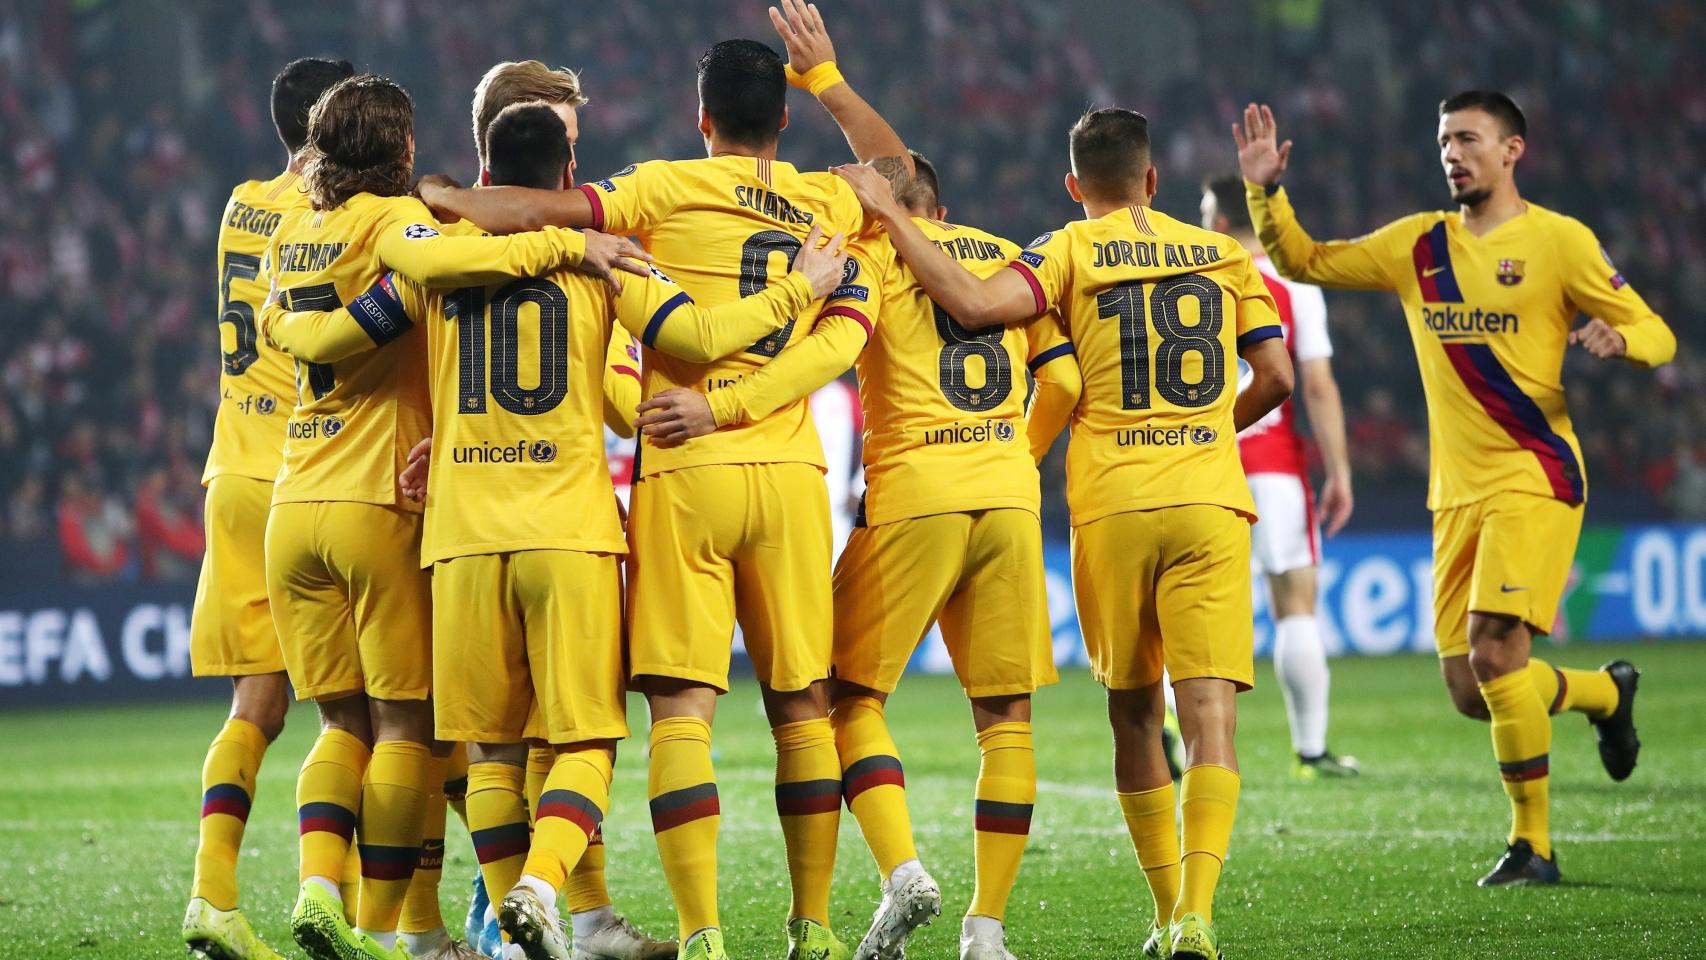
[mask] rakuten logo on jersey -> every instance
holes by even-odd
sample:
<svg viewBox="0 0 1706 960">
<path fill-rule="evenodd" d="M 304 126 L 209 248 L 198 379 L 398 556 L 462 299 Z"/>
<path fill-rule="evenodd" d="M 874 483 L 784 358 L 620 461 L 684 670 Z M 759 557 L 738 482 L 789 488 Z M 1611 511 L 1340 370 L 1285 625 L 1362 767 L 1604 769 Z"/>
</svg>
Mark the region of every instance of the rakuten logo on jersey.
<svg viewBox="0 0 1706 960">
<path fill-rule="evenodd" d="M 1469 310 L 1447 306 L 1433 307 L 1424 305 L 1422 309 L 1422 322 L 1442 339 L 1460 339 L 1491 334 L 1519 333 L 1519 317 L 1515 314 L 1479 309 Z"/>
<path fill-rule="evenodd" d="M 1219 437 L 1218 431 L 1205 425 L 1186 425 L 1172 428 L 1154 427 L 1139 427 L 1116 431 L 1115 436 L 1116 444 L 1121 447 L 1153 446 L 1182 447 L 1188 445 L 1206 445 L 1214 443 Z"/>
<path fill-rule="evenodd" d="M 557 457 L 557 447 L 554 441 L 547 439 L 529 440 L 525 439 L 503 444 L 485 442 L 475 445 L 465 445 L 452 447 L 452 462 L 458 464 L 516 464 L 529 462 L 541 464 L 552 463 Z"/>
</svg>

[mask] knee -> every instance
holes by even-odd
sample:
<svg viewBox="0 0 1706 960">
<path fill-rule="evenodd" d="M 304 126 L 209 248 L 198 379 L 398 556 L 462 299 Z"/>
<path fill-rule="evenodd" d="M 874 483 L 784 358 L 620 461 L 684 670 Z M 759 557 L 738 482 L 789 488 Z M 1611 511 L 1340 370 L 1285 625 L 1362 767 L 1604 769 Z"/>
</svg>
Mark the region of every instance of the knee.
<svg viewBox="0 0 1706 960">
<path fill-rule="evenodd" d="M 1164 726 L 1165 700 L 1157 683 L 1153 688 L 1153 696 L 1149 695 L 1151 688 L 1132 691 L 1109 691 L 1108 708 L 1111 727 L 1116 742 L 1122 742 L 1128 738 L 1140 740 L 1158 739 Z"/>
<path fill-rule="evenodd" d="M 1474 684 L 1452 683 L 1448 681 L 1448 690 L 1455 707 L 1460 714 L 1471 719 L 1484 720 L 1490 719 L 1490 714 L 1478 686 Z"/>
</svg>

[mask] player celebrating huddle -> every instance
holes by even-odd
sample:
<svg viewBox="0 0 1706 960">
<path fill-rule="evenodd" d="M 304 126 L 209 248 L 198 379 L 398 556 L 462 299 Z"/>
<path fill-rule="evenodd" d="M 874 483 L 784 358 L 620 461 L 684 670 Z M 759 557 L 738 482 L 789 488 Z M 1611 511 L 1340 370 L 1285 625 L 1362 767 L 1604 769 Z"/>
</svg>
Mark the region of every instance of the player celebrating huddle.
<svg viewBox="0 0 1706 960">
<path fill-rule="evenodd" d="M 1559 377 L 1566 345 L 1579 343 L 1597 358 L 1623 357 L 1648 368 L 1671 360 L 1676 337 L 1617 271 L 1589 227 L 1522 199 L 1513 176 L 1526 148 L 1526 120 L 1517 105 L 1503 93 L 1469 90 L 1441 102 L 1437 138 L 1440 160 L 1459 211 L 1417 213 L 1354 241 L 1316 242 L 1299 224 L 1280 183 L 1292 144 L 1279 142 L 1270 108 L 1251 104 L 1234 127 L 1250 212 L 1261 239 L 1283 276 L 1331 287 L 1390 290 L 1403 301 L 1428 403 L 1431 457 L 1429 508 L 1434 511 L 1435 632 L 1445 683 L 1459 712 L 1491 722 L 1494 751 L 1514 815 L 1506 852 L 1481 885 L 1553 883 L 1560 877 L 1548 830 L 1549 714 L 1568 709 L 1586 713 L 1597 731 L 1602 762 L 1615 781 L 1631 774 L 1640 748 L 1632 718 L 1638 671 L 1621 659 L 1596 672 L 1558 668 L 1531 656 L 1532 636 L 1551 631 L 1580 532 L 1587 485 Z M 1569 328 L 1579 310 L 1593 315 L 1581 329 Z"/>
<path fill-rule="evenodd" d="M 584 255 L 594 238 L 559 230 L 508 238 L 442 237 L 424 206 L 406 195 L 413 166 L 412 106 L 402 89 L 382 78 L 361 75 L 341 82 L 318 100 L 309 116 L 305 177 L 313 208 L 287 215 L 274 236 L 263 265 L 283 300 L 262 310 L 262 330 L 271 342 L 298 358 L 298 401 L 290 422 L 266 537 L 268 591 L 296 696 L 318 702 L 324 725 L 298 780 L 303 885 L 291 920 L 298 940 L 318 960 L 408 956 L 394 941 L 402 899 L 420 856 L 422 820 L 431 774 L 429 578 L 418 567 L 420 512 L 399 497 L 395 479 L 409 445 L 428 430 L 424 341 L 398 311 L 366 315 L 377 349 L 328 349 L 291 325 L 273 326 L 283 310 L 334 308 L 389 268 L 431 283 L 480 283 L 540 273 L 566 263 L 607 264 L 630 245 L 599 236 L 597 261 Z M 345 923 L 338 887 L 358 811 L 362 839 L 359 932 Z"/>
<path fill-rule="evenodd" d="M 931 299 L 968 330 L 1022 321 L 1058 308 L 1082 369 L 1083 386 L 1068 450 L 1068 502 L 1072 513 L 1074 588 L 1094 674 L 1108 689 L 1116 784 L 1138 857 L 1155 900 L 1155 926 L 1143 948 L 1145 955 L 1218 960 L 1211 910 L 1240 787 L 1234 745 L 1235 693 L 1252 685 L 1248 528 L 1254 513 L 1233 436 L 1287 398 L 1293 378 L 1271 297 L 1245 251 L 1229 238 L 1178 222 L 1148 208 L 1156 186 L 1146 118 L 1130 110 L 1104 109 L 1085 114 L 1071 130 L 1068 190 L 1088 217 L 1038 239 L 1005 269 L 981 280 L 938 249 L 891 196 L 884 182 L 857 168 L 842 168 Z M 1173 786 L 1161 746 L 1163 666 L 1175 685 L 1188 765 L 1182 780 L 1182 851 Z M 1226 372 L 1235 351 L 1254 369 L 1252 383 L 1235 397 Z"/>
</svg>

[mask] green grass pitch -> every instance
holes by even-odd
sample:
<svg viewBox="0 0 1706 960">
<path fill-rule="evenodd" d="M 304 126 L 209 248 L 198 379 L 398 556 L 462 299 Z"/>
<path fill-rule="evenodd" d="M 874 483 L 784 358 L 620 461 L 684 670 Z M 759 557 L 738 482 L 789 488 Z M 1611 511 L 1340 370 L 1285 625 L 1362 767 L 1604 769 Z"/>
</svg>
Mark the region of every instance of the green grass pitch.
<svg viewBox="0 0 1706 960">
<path fill-rule="evenodd" d="M 1229 958 L 1424 957 L 1574 958 L 1706 956 L 1706 875 L 1698 851 L 1706 835 L 1706 645 L 1673 643 L 1547 651 L 1558 663 L 1590 667 L 1613 655 L 1627 656 L 1644 669 L 1638 718 L 1646 749 L 1631 781 L 1613 785 L 1600 768 L 1588 724 L 1577 714 L 1558 718 L 1553 749 L 1553 828 L 1567 885 L 1542 890 L 1479 890 L 1472 882 L 1499 854 L 1508 813 L 1493 765 L 1487 728 L 1452 713 L 1430 657 L 1363 658 L 1334 662 L 1333 745 L 1362 759 L 1366 773 L 1359 782 L 1303 784 L 1288 778 L 1289 751 L 1280 696 L 1265 665 L 1256 691 L 1240 700 L 1244 784 L 1237 825 L 1217 904 L 1217 925 Z M 105 960 L 183 956 L 176 934 L 190 878 L 203 750 L 222 719 L 222 705 L 212 702 L 0 714 L 0 957 Z M 1035 703 L 1040 793 L 1027 855 L 1007 917 L 1010 947 L 1021 960 L 1134 957 L 1147 923 L 1148 900 L 1112 794 L 1101 691 L 1076 670 Z M 967 709 L 951 677 L 908 677 L 888 711 L 903 755 L 921 853 L 944 889 L 945 915 L 913 941 L 913 960 L 955 957 L 959 917 L 972 892 L 970 809 L 977 756 Z M 722 913 L 732 957 L 781 957 L 788 882 L 772 800 L 772 748 L 749 681 L 723 701 L 715 738 L 722 798 Z M 263 767 L 240 870 L 245 905 L 264 938 L 295 956 L 285 928 L 295 877 L 294 775 L 314 730 L 312 711 L 300 707 Z M 639 742 L 630 740 L 618 760 L 613 812 L 606 822 L 612 890 L 619 908 L 655 934 L 675 925 L 645 810 L 645 770 Z M 875 870 L 850 815 L 844 817 L 833 907 L 837 931 L 852 944 L 862 934 L 877 893 Z M 465 832 L 452 821 L 443 889 L 445 916 L 458 928 L 474 863 Z M 636 699 L 631 716 L 643 727 L 644 708 Z"/>
</svg>

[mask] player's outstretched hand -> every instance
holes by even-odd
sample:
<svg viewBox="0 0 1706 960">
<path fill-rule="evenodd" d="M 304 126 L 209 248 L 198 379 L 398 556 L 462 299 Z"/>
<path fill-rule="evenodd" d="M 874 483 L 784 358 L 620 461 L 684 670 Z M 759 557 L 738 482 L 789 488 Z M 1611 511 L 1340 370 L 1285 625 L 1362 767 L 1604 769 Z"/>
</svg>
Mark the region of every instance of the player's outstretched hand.
<svg viewBox="0 0 1706 960">
<path fill-rule="evenodd" d="M 640 276 L 649 275 L 652 256 L 628 238 L 615 236 L 585 229 L 586 251 L 579 266 L 573 268 L 579 272 L 605 280 L 618 292 L 623 288 L 617 271 L 623 271 Z"/>
<path fill-rule="evenodd" d="M 462 189 L 462 184 L 446 174 L 429 174 L 422 177 L 417 181 L 413 190 L 414 195 L 420 199 L 442 220 L 446 212 L 439 206 L 446 191 Z"/>
<path fill-rule="evenodd" d="M 784 43 L 788 54 L 788 67 L 801 75 L 819 64 L 837 60 L 834 49 L 816 5 L 797 0 L 780 0 L 781 10 L 774 6 L 768 8 L 769 16 L 774 28 Z"/>
<path fill-rule="evenodd" d="M 1354 509 L 1354 499 L 1349 476 L 1337 477 L 1329 475 L 1319 495 L 1318 512 L 1324 518 L 1326 535 L 1330 537 L 1335 536 L 1345 527 Z"/>
<path fill-rule="evenodd" d="M 1269 106 L 1252 103 L 1245 108 L 1243 124 L 1234 123 L 1231 128 L 1238 150 L 1239 162 L 1242 174 L 1247 180 L 1270 187 L 1277 184 L 1286 168 L 1293 141 L 1279 142 L 1273 112 Z"/>
<path fill-rule="evenodd" d="M 874 167 L 864 164 L 847 164 L 833 167 L 831 171 L 849 182 L 864 208 L 870 213 L 884 220 L 905 215 L 894 198 L 894 184 Z"/>
<path fill-rule="evenodd" d="M 433 439 L 430 435 L 420 441 L 407 452 L 405 469 L 399 474 L 399 488 L 403 495 L 411 501 L 420 502 L 425 498 Z"/>
<path fill-rule="evenodd" d="M 1621 357 L 1626 354 L 1626 340 L 1614 327 L 1601 318 L 1594 317 L 1581 327 L 1571 331 L 1568 338 L 1570 344 L 1579 344 L 1594 356 L 1603 359 Z"/>
<path fill-rule="evenodd" d="M 821 227 L 815 223 L 811 228 L 792 264 L 792 271 L 804 275 L 810 284 L 814 299 L 826 297 L 842 279 L 848 255 L 844 249 L 845 235 L 840 233 L 835 234 L 825 244 Z"/>
<path fill-rule="evenodd" d="M 714 432 L 716 426 L 707 398 L 696 391 L 683 388 L 671 388 L 659 392 L 635 408 L 640 415 L 634 425 L 656 445 L 665 448 L 679 446 L 690 439 Z"/>
</svg>

